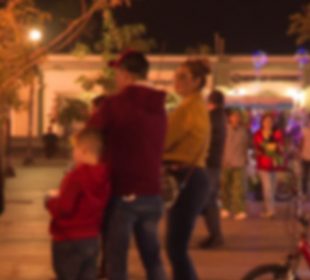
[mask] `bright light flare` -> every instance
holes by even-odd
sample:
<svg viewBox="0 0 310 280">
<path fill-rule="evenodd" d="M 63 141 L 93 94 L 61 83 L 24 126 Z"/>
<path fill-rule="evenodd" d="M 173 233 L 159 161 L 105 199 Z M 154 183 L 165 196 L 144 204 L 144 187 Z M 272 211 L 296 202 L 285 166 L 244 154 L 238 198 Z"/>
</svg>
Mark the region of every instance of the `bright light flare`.
<svg viewBox="0 0 310 280">
<path fill-rule="evenodd" d="M 36 43 L 41 41 L 43 37 L 42 31 L 38 29 L 34 29 L 36 28 L 32 29 L 29 32 L 28 36 L 30 41 Z"/>
</svg>

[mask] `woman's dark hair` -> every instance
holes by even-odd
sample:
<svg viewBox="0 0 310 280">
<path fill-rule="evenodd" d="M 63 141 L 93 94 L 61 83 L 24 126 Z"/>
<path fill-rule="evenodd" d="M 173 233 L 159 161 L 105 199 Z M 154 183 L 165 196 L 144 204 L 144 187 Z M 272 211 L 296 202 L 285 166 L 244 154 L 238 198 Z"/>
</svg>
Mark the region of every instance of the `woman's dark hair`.
<svg viewBox="0 0 310 280">
<path fill-rule="evenodd" d="M 196 79 L 200 79 L 200 83 L 199 88 L 200 90 L 203 89 L 206 84 L 206 80 L 207 76 L 210 72 L 210 68 L 209 64 L 207 60 L 199 59 L 195 59 L 197 60 L 188 60 L 184 62 L 181 66 L 186 67 L 189 71 L 191 73 L 192 77 Z"/>
</svg>

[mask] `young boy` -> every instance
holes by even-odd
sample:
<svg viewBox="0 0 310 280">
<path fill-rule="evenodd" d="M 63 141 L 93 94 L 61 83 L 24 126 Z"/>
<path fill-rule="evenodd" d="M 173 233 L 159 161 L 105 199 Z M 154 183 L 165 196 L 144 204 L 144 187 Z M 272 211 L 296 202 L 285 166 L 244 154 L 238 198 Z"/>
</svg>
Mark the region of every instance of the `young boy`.
<svg viewBox="0 0 310 280">
<path fill-rule="evenodd" d="M 95 280 L 97 276 L 96 262 L 99 249 L 98 237 L 100 232 L 105 208 L 108 201 L 110 189 L 106 166 L 100 161 L 102 153 L 102 142 L 101 135 L 94 130 L 86 129 L 79 133 L 74 140 L 73 158 L 75 162 L 75 166 L 73 170 L 67 174 L 63 180 L 59 191 L 51 191 L 46 198 L 46 206 L 52 217 L 50 228 L 52 239 L 53 268 L 57 276 L 57 280 Z"/>
</svg>

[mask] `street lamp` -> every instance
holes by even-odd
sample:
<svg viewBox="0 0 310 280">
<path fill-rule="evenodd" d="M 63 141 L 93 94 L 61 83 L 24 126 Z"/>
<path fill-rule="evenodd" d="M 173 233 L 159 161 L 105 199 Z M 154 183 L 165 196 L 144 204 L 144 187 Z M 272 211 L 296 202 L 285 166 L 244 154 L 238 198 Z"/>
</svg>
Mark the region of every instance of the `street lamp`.
<svg viewBox="0 0 310 280">
<path fill-rule="evenodd" d="M 39 43 L 43 38 L 43 34 L 41 30 L 37 28 L 32 28 L 28 33 L 28 37 L 29 41 L 30 41 L 34 43 Z"/>
</svg>

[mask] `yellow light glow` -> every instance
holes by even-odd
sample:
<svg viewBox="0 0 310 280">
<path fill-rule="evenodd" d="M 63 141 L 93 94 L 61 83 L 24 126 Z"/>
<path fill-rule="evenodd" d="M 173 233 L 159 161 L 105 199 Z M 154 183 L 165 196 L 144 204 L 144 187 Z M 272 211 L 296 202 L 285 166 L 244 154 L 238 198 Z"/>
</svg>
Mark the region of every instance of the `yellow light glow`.
<svg viewBox="0 0 310 280">
<path fill-rule="evenodd" d="M 29 32 L 28 37 L 29 35 L 29 40 L 36 43 L 36 42 L 40 42 L 42 40 L 43 36 L 42 32 L 40 31 L 42 30 L 37 29 L 33 28 L 35 29 L 31 29 Z"/>
</svg>

